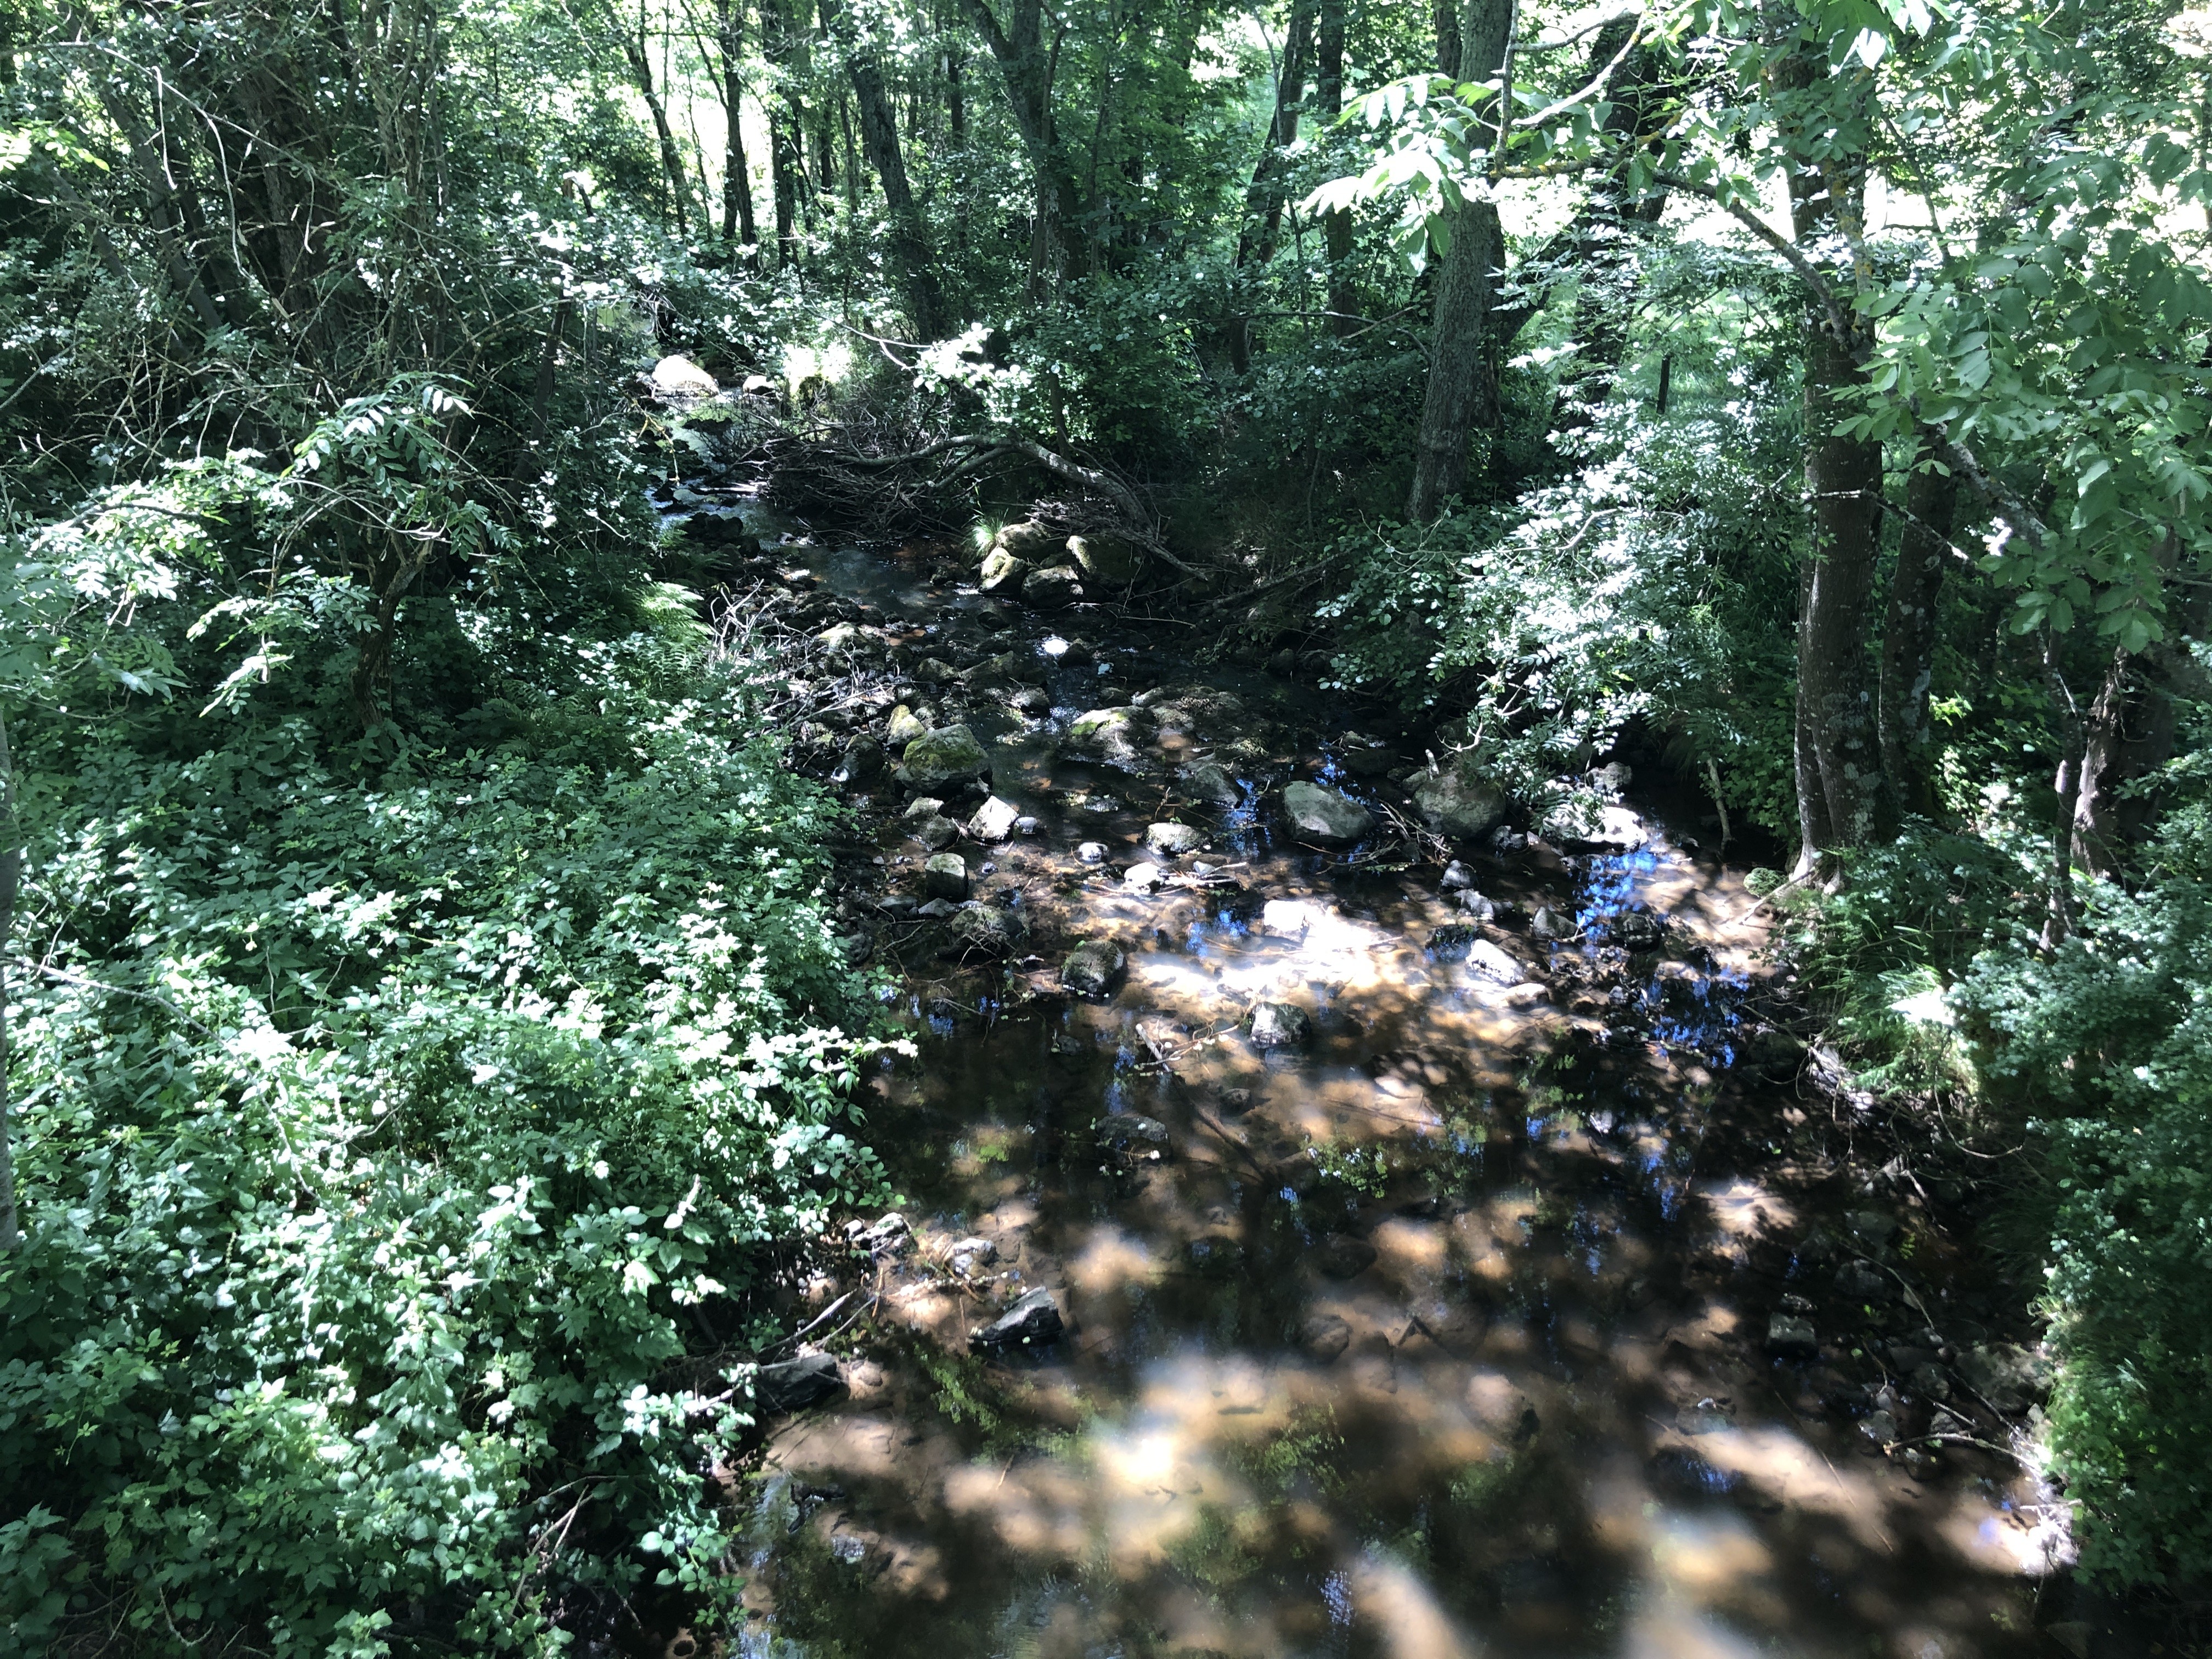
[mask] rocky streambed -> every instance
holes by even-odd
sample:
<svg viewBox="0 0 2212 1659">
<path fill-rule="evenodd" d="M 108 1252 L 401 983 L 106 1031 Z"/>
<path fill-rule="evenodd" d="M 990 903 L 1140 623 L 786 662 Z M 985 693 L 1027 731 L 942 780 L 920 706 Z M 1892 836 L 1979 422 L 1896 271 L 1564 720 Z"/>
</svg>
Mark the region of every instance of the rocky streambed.
<svg viewBox="0 0 2212 1659">
<path fill-rule="evenodd" d="M 1114 609 L 1077 574 L 1014 599 L 963 550 L 834 548 L 734 497 L 672 502 L 730 556 L 758 626 L 784 630 L 798 764 L 836 781 L 868 829 L 840 863 L 847 948 L 888 971 L 913 1046 L 866 1078 L 867 1128 L 909 1200 L 896 1215 L 858 1218 L 802 1294 L 814 1341 L 773 1381 L 781 1415 L 729 1490 L 748 1516 L 744 1653 L 807 1655 L 1892 1654 L 1917 1659 L 2068 1650 L 2091 1628 L 2050 1585 L 2069 1552 L 2063 1510 L 2027 1468 L 2039 1375 L 2010 1290 L 1978 1250 L 1942 1160 L 1911 1151 L 1800 1037 L 1741 875 L 1619 766 L 1578 779 L 1574 811 L 1532 825 L 1419 732 L 1247 662 L 1202 660 L 1210 628 Z"/>
</svg>

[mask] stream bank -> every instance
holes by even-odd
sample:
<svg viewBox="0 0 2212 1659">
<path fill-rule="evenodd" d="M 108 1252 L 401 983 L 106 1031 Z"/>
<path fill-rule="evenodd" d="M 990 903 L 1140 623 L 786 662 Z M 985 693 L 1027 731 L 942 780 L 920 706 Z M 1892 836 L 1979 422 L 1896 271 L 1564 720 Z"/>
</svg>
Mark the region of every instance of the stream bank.
<svg viewBox="0 0 2212 1659">
<path fill-rule="evenodd" d="M 1579 823 L 1440 836 L 1420 809 L 1434 739 L 1267 671 L 1195 661 L 1188 629 L 1088 604 L 1043 611 L 986 596 L 958 550 L 827 546 L 738 495 L 688 492 L 674 511 L 723 519 L 752 625 L 787 630 L 796 763 L 837 782 L 868 830 L 840 865 L 848 950 L 886 971 L 913 1047 L 866 1079 L 866 1130 L 909 1200 L 896 1217 L 855 1218 L 847 1250 L 800 1291 L 802 1317 L 836 1308 L 811 1407 L 777 1421 L 730 1492 L 750 1515 L 744 1653 L 802 1655 L 1898 1654 L 2087 1653 L 2097 1629 L 2072 1596 L 2064 1510 L 2024 1468 L 2039 1380 L 2019 1291 L 1996 1277 L 1934 1170 L 1892 1153 L 1874 1108 L 1795 1036 L 1792 987 L 1764 958 L 1753 898 L 1692 817 L 1612 768 L 1590 779 L 1601 810 Z"/>
</svg>

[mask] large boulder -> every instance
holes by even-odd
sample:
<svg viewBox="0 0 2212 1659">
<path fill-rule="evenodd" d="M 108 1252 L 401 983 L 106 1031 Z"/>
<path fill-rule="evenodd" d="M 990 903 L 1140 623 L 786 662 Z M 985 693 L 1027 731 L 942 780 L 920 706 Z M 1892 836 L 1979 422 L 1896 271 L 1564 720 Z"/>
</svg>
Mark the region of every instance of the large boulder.
<svg viewBox="0 0 2212 1659">
<path fill-rule="evenodd" d="M 1185 768 L 1182 775 L 1186 790 L 1195 799 L 1222 807 L 1235 807 L 1242 803 L 1243 793 L 1232 775 L 1224 768 L 1213 762 L 1200 762 Z"/>
<path fill-rule="evenodd" d="M 1108 996 L 1120 984 L 1127 971 L 1127 955 L 1120 946 L 1106 940 L 1086 940 L 1079 944 L 1065 959 L 1060 972 L 1060 984 L 1079 996 Z"/>
<path fill-rule="evenodd" d="M 1506 797 L 1475 768 L 1470 757 L 1464 757 L 1440 773 L 1426 775 L 1413 791 L 1415 806 L 1431 826 L 1444 836 L 1465 841 L 1475 841 L 1491 833 L 1504 821 L 1509 809 Z"/>
<path fill-rule="evenodd" d="M 1006 525 L 996 533 L 990 549 L 1034 562 L 1043 561 L 1049 556 L 1065 550 L 1065 537 L 1036 520 L 1027 520 Z"/>
<path fill-rule="evenodd" d="M 1358 841 L 1372 829 L 1374 819 L 1367 809 L 1337 792 L 1303 780 L 1286 786 L 1283 796 L 1285 816 L 1301 839 L 1342 844 Z"/>
<path fill-rule="evenodd" d="M 1085 578 L 1108 586 L 1125 587 L 1133 584 L 1144 574 L 1146 556 L 1143 549 L 1127 538 L 1108 532 L 1089 536 L 1069 537 L 1065 545 Z"/>
<path fill-rule="evenodd" d="M 1194 826 L 1171 822 L 1159 822 L 1149 824 L 1146 836 L 1146 845 L 1150 851 L 1157 854 L 1178 856 L 1197 851 L 1204 842 L 1203 834 Z"/>
<path fill-rule="evenodd" d="M 664 398 L 695 399 L 717 396 L 721 388 L 714 377 L 686 357 L 677 354 L 660 358 L 649 374 L 653 392 Z"/>
<path fill-rule="evenodd" d="M 903 753 L 904 781 L 917 789 L 947 784 L 965 784 L 988 778 L 992 769 L 988 755 L 970 729 L 963 723 L 927 731 L 908 744 Z"/>
<path fill-rule="evenodd" d="M 1018 807 L 994 794 L 970 817 L 968 832 L 978 842 L 991 843 L 1004 842 L 1009 838 L 1020 815 Z"/>
<path fill-rule="evenodd" d="M 1085 596 L 1079 572 L 1066 567 L 1054 567 L 1031 571 L 1023 585 L 1022 594 L 1026 602 L 1038 610 L 1053 611 L 1065 608 Z"/>
<path fill-rule="evenodd" d="M 844 1393 L 847 1386 L 836 1358 L 829 1354 L 817 1352 L 762 1366 L 754 1380 L 755 1397 L 766 1413 L 781 1414 L 801 1410 Z"/>
<path fill-rule="evenodd" d="M 1031 563 L 1001 547 L 994 546 L 985 556 L 980 572 L 980 587 L 984 593 L 1009 599 L 1019 596 L 1033 568 Z"/>
<path fill-rule="evenodd" d="M 929 859 L 924 869 L 924 892 L 927 898 L 958 901 L 966 898 L 969 878 L 965 862 L 958 853 L 941 853 Z"/>
<path fill-rule="evenodd" d="M 1062 1316 L 1055 1300 L 1049 1291 L 1041 1287 L 1030 1291 L 1012 1304 L 998 1319 L 970 1334 L 970 1347 L 975 1351 L 988 1352 L 1044 1346 L 1059 1340 L 1065 1328 Z"/>
</svg>

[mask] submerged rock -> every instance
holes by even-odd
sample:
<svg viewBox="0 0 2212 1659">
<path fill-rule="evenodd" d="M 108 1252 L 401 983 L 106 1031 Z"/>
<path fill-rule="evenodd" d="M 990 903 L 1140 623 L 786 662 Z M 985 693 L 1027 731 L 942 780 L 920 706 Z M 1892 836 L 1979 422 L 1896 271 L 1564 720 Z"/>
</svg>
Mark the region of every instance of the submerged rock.
<svg viewBox="0 0 2212 1659">
<path fill-rule="evenodd" d="M 1213 762 L 1200 762 L 1185 768 L 1181 775 L 1185 787 L 1195 799 L 1219 806 L 1233 807 L 1242 803 L 1243 794 L 1235 780 L 1226 769 Z"/>
<path fill-rule="evenodd" d="M 1347 1235 L 1331 1236 L 1314 1254 L 1313 1260 L 1317 1269 L 1325 1278 L 1338 1280 L 1352 1279 L 1373 1265 L 1377 1258 L 1377 1248 L 1365 1240 Z"/>
<path fill-rule="evenodd" d="M 1085 997 L 1109 995 L 1127 975 L 1127 956 L 1121 947 L 1109 941 L 1088 939 L 1078 945 L 1064 961 L 1060 973 L 1060 983 L 1067 989 Z"/>
<path fill-rule="evenodd" d="M 1443 873 L 1440 884 L 1443 891 L 1455 892 L 1472 889 L 1474 885 L 1474 876 L 1463 862 L 1455 859 L 1447 865 Z"/>
<path fill-rule="evenodd" d="M 1255 1046 L 1265 1049 L 1280 1048 L 1302 1048 L 1310 1042 L 1314 1030 L 1310 1015 L 1294 1005 L 1273 1001 L 1263 1001 L 1255 1005 L 1251 1016 L 1250 1037 Z"/>
<path fill-rule="evenodd" d="M 1100 1146 L 1116 1151 L 1165 1147 L 1169 1139 L 1168 1127 L 1158 1120 L 1135 1114 L 1115 1114 L 1097 1120 L 1093 1126 L 1093 1136 Z"/>
<path fill-rule="evenodd" d="M 1312 782 L 1302 781 L 1287 785 L 1283 794 L 1285 813 L 1293 829 L 1301 836 L 1319 842 L 1339 843 L 1357 842 L 1370 831 L 1375 820 L 1367 809 L 1339 793 Z"/>
<path fill-rule="evenodd" d="M 836 1359 L 830 1354 L 817 1352 L 763 1366 L 754 1378 L 754 1397 L 764 1412 L 782 1415 L 801 1410 L 846 1392 L 847 1385 Z"/>
<path fill-rule="evenodd" d="M 952 920 L 951 941 L 945 954 L 953 959 L 969 961 L 996 961 L 1012 954 L 1023 945 L 1027 937 L 1026 922 L 1012 910 L 981 903 L 963 908 Z"/>
<path fill-rule="evenodd" d="M 1807 1359 L 1817 1358 L 1819 1351 L 1818 1336 L 1809 1321 L 1795 1316 L 1778 1313 L 1771 1316 L 1765 1346 L 1769 1352 L 1783 1358 Z"/>
<path fill-rule="evenodd" d="M 841 765 L 832 775 L 832 781 L 840 783 L 862 783 L 875 776 L 882 769 L 884 756 L 883 746 L 872 737 L 857 735 L 848 740 Z"/>
<path fill-rule="evenodd" d="M 1026 603 L 1037 609 L 1049 611 L 1061 609 L 1084 598 L 1084 591 L 1078 572 L 1062 566 L 1031 571 L 1024 584 L 1021 594 Z"/>
<path fill-rule="evenodd" d="M 1040 1287 L 1026 1293 L 989 1324 L 970 1334 L 970 1349 L 982 1352 L 1002 1352 L 1020 1347 L 1045 1346 L 1058 1340 L 1065 1331 L 1064 1319 L 1056 1301 L 1048 1290 Z"/>
<path fill-rule="evenodd" d="M 1165 873 L 1157 866 L 1148 862 L 1140 862 L 1130 867 L 1123 875 L 1124 886 L 1131 890 L 1146 894 L 1156 892 L 1164 884 Z"/>
<path fill-rule="evenodd" d="M 1462 757 L 1455 764 L 1439 773 L 1425 774 L 1413 793 L 1415 805 L 1430 824 L 1443 835 L 1459 840 L 1475 841 L 1493 832 L 1507 815 L 1508 803 L 1503 793 L 1478 770 L 1470 757 Z"/>
<path fill-rule="evenodd" d="M 1352 1335 L 1351 1327 L 1343 1318 L 1334 1314 L 1322 1313 L 1309 1316 L 1300 1329 L 1300 1343 L 1309 1355 L 1324 1364 L 1333 1363 L 1349 1347 Z"/>
</svg>

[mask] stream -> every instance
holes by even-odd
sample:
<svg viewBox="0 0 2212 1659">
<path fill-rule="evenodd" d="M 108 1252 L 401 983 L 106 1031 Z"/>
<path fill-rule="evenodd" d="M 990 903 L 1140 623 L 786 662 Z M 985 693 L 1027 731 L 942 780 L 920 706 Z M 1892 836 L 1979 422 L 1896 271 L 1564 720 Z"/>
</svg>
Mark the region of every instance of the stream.
<svg viewBox="0 0 2212 1659">
<path fill-rule="evenodd" d="M 830 1342 L 842 1390 L 776 1422 L 730 1490 L 746 1514 L 744 1656 L 1891 1656 L 1910 1659 L 2035 1652 L 2073 1628 L 2042 1597 L 2069 1551 L 2063 1514 L 2012 1457 L 2022 1409 L 1990 1369 L 2018 1301 L 1911 1177 L 1871 1164 L 1866 1103 L 1826 1087 L 1788 1029 L 1790 989 L 1760 953 L 1764 922 L 1696 801 L 1631 788 L 1596 840 L 1493 838 L 1443 863 L 1393 828 L 1428 742 L 1314 686 L 1192 653 L 1215 629 L 1081 607 L 1044 615 L 983 599 L 969 570 L 916 553 L 828 547 L 746 506 L 806 629 L 844 617 L 883 648 L 830 738 L 883 731 L 896 704 L 975 732 L 1018 828 L 950 845 L 1006 941 L 1003 961 L 962 961 L 923 905 L 928 817 L 979 823 L 980 790 L 917 819 L 889 767 L 853 785 L 873 848 L 844 872 L 844 925 L 896 981 L 895 1012 L 913 1044 L 865 1079 L 866 1128 L 904 1199 L 898 1219 L 856 1221 L 851 1266 L 807 1285 L 796 1311 L 866 1308 Z M 1376 833 L 1347 848 L 1302 844 L 1282 821 L 1279 789 L 1304 777 L 1372 809 Z M 1126 967 L 1102 995 L 1066 989 L 1062 963 L 1085 939 L 1117 946 Z M 972 1334 L 1042 1290 L 1060 1329 L 979 1349 Z M 1249 1012 L 1273 1001 L 1301 1012 L 1279 1046 L 1256 1046 Z M 1203 843 L 1184 853 L 1148 851 L 1152 826 L 1180 821 Z M 1085 747 L 1079 714 L 1138 708 Z"/>
</svg>

